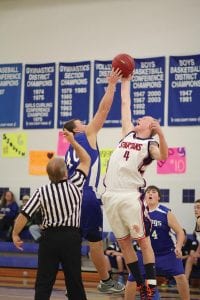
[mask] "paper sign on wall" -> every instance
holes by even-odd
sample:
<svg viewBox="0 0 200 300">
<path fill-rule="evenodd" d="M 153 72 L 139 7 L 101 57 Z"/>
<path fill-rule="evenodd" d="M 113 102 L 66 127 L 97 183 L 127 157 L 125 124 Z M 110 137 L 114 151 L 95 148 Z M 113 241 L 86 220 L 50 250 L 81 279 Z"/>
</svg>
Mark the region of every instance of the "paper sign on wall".
<svg viewBox="0 0 200 300">
<path fill-rule="evenodd" d="M 176 174 L 185 173 L 186 171 L 186 152 L 185 147 L 179 147 L 177 148 L 168 148 L 168 156 L 167 160 L 158 161 L 157 164 L 157 173 L 160 174 Z"/>
<path fill-rule="evenodd" d="M 66 152 L 68 149 L 70 144 L 67 140 L 63 135 L 63 133 L 61 130 L 58 135 L 57 153 L 60 156 L 65 156 Z"/>
<path fill-rule="evenodd" d="M 47 163 L 48 163 L 51 158 L 53 158 L 54 154 L 54 152 L 52 151 L 30 151 L 29 154 L 29 174 L 32 175 L 47 175 L 46 170 Z"/>
<path fill-rule="evenodd" d="M 107 164 L 111 155 L 113 151 L 113 149 L 101 149 L 100 151 L 101 167 L 101 175 L 104 175 L 106 172 Z"/>
<path fill-rule="evenodd" d="M 2 157 L 23 157 L 26 155 L 27 149 L 27 134 L 25 133 L 20 132 L 18 133 L 4 133 L 2 139 Z"/>
</svg>

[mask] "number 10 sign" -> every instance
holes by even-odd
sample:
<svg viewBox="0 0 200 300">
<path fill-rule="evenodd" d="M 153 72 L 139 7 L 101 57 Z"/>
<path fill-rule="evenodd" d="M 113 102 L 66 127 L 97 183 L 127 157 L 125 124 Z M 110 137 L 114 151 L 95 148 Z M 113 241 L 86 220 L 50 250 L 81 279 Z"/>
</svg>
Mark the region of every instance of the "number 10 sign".
<svg viewBox="0 0 200 300">
<path fill-rule="evenodd" d="M 160 174 L 172 174 L 172 173 L 176 174 L 185 173 L 186 169 L 186 152 L 184 147 L 179 147 L 175 148 L 169 148 L 168 151 L 168 156 L 167 160 L 162 160 L 157 162 L 157 173 Z"/>
</svg>

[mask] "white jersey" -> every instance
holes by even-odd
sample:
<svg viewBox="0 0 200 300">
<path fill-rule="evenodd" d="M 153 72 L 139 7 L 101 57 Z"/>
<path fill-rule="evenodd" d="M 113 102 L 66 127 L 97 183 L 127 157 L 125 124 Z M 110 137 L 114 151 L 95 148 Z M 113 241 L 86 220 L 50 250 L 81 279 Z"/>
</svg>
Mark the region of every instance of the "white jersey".
<svg viewBox="0 0 200 300">
<path fill-rule="evenodd" d="M 157 143 L 153 138 L 143 139 L 135 137 L 135 132 L 132 131 L 126 136 L 121 140 L 117 147 L 112 154 L 109 161 L 105 178 L 104 179 L 104 184 L 106 188 L 106 191 L 127 190 L 131 190 L 142 187 L 145 187 L 145 181 L 143 175 L 147 165 L 149 165 L 153 160 L 150 155 L 149 150 L 150 143 Z"/>
</svg>

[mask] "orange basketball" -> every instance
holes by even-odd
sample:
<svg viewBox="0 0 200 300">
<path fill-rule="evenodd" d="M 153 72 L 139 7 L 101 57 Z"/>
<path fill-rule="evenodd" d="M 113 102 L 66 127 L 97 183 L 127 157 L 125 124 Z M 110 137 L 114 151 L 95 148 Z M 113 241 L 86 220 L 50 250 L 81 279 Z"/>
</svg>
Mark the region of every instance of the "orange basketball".
<svg viewBox="0 0 200 300">
<path fill-rule="evenodd" d="M 122 53 L 124 54 L 122 54 L 118 54 L 117 57 L 116 55 L 112 61 L 112 68 L 113 66 L 114 70 L 118 68 L 122 71 L 123 78 L 124 77 L 128 77 L 131 73 L 132 75 L 134 68 L 135 70 L 135 65 L 134 58 L 127 54 Z"/>
</svg>

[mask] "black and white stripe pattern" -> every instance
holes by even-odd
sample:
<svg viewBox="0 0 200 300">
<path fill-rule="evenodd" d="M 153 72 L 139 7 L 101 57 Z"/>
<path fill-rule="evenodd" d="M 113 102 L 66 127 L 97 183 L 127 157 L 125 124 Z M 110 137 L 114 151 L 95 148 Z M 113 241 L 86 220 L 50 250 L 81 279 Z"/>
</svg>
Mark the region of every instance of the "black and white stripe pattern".
<svg viewBox="0 0 200 300">
<path fill-rule="evenodd" d="M 56 184 L 54 183 L 50 183 L 39 188 L 36 191 L 27 203 L 22 210 L 22 212 L 25 216 L 32 217 L 32 216 L 38 208 L 41 208 L 43 218 L 43 222 L 42 224 L 44 228 L 52 227 L 67 226 L 80 227 L 80 215 L 81 211 L 82 191 L 86 176 L 80 170 L 76 170 L 76 171 L 70 179 L 71 180 L 63 180 Z"/>
</svg>

